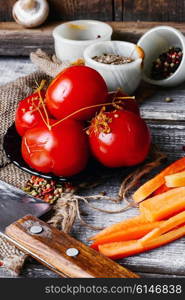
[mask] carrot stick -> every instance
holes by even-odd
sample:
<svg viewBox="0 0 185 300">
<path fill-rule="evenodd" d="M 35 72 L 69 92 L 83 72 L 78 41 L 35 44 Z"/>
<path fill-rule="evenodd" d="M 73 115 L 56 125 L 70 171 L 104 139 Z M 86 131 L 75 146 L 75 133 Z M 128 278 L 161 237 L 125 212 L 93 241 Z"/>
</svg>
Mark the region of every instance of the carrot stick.
<svg viewBox="0 0 185 300">
<path fill-rule="evenodd" d="M 99 247 L 99 251 L 104 255 L 112 259 L 119 259 L 125 257 L 126 257 L 140 253 L 150 250 L 154 249 L 178 239 L 184 236 L 185 236 L 185 224 L 177 229 L 173 230 L 150 241 L 143 246 L 138 240 L 128 241 L 122 242 L 112 243 L 101 245 Z"/>
<path fill-rule="evenodd" d="M 127 219 L 120 222 L 112 225 L 104 229 L 95 235 L 90 238 L 89 240 L 95 240 L 106 237 L 110 234 L 115 232 L 119 232 L 126 229 L 130 227 L 136 226 L 141 224 L 145 224 L 149 222 L 143 217 L 144 216 L 139 215 L 138 216 Z"/>
<path fill-rule="evenodd" d="M 164 222 L 152 222 L 154 223 L 140 224 L 136 225 L 138 226 L 131 227 L 124 229 L 121 231 L 114 232 L 96 240 L 90 247 L 94 249 L 98 249 L 98 246 L 103 244 L 115 242 L 131 240 L 135 240 L 140 238 L 146 235 L 154 229 L 160 227 L 160 225 Z"/>
<path fill-rule="evenodd" d="M 155 192 L 154 190 L 153 196 L 161 194 L 171 189 L 172 188 L 167 187 L 166 184 L 163 184 L 163 185 L 159 187 Z"/>
<path fill-rule="evenodd" d="M 148 181 L 144 184 L 133 194 L 133 198 L 136 203 L 140 202 L 145 199 L 149 196 L 157 189 L 162 185 L 165 183 L 165 176 L 173 174 L 179 172 L 184 169 L 185 169 L 185 157 L 182 158 L 176 161 L 170 165 L 157 175 L 155 177 Z"/>
<path fill-rule="evenodd" d="M 132 241 L 117 242 L 100 245 L 98 247 L 99 252 L 104 255 L 112 259 L 118 259 L 134 255 L 143 251 L 144 251 L 144 248 L 141 243 L 140 243 L 136 240 L 130 240 Z"/>
<path fill-rule="evenodd" d="M 160 232 L 160 228 L 158 228 L 160 227 L 156 228 L 151 231 L 139 240 L 139 241 L 143 246 L 148 243 L 148 242 L 161 235 Z"/>
<path fill-rule="evenodd" d="M 179 188 L 175 188 L 170 190 L 166 192 L 148 199 L 140 203 L 139 207 L 140 213 L 144 215 L 145 218 L 151 222 L 163 220 L 168 218 L 184 210 L 185 210 L 185 187 L 181 187 Z"/>
<path fill-rule="evenodd" d="M 185 186 L 185 171 L 177 173 L 171 175 L 165 176 L 165 179 L 166 185 L 168 188 L 179 187 Z"/>
<path fill-rule="evenodd" d="M 154 228 L 152 231 L 147 234 L 142 238 L 141 237 L 140 241 L 143 245 L 145 244 L 149 241 L 156 237 L 161 235 L 171 230 L 180 225 L 185 224 L 185 211 L 182 212 L 174 216 L 160 224 L 158 228 Z M 153 224 L 152 222 L 151 224 Z"/>
</svg>

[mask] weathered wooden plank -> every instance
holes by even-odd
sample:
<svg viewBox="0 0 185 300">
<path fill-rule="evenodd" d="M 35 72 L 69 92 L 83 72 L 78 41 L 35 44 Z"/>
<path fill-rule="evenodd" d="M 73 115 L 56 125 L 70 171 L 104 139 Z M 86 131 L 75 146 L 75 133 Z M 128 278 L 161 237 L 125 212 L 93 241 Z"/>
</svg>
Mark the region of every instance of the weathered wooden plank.
<svg viewBox="0 0 185 300">
<path fill-rule="evenodd" d="M 5 56 L 29 56 L 30 52 L 36 50 L 37 48 L 41 48 L 49 53 L 53 53 L 54 49 L 54 45 L 53 41 L 52 32 L 55 26 L 61 23 L 57 22 L 46 24 L 36 29 L 25 29 L 19 25 L 13 22 L 0 22 L 0 55 Z M 128 41 L 136 43 L 141 36 L 148 30 L 155 26 L 161 25 L 161 23 L 155 22 L 108 22 L 113 28 L 114 32 L 113 35 L 113 39 L 122 40 Z M 185 34 L 185 23 L 165 23 L 165 25 L 172 26 L 180 30 Z"/>
<path fill-rule="evenodd" d="M 15 276 L 15 278 L 60 278 L 60 276 L 45 267 L 45 266 L 38 264 L 34 261 L 29 261 L 29 263 L 27 263 L 18 277 L 11 273 L 4 270 L 5 269 L 0 269 L 0 278 L 11 278 Z M 168 274 L 148 273 L 138 272 L 138 273 L 141 277 L 142 278 L 185 278 L 185 276 Z"/>
<path fill-rule="evenodd" d="M 37 29 L 25 29 L 21 26 L 13 22 L 2 22 L 0 25 L 0 55 L 11 55 L 9 56 L 17 55 L 22 56 L 29 55 L 30 52 L 36 50 L 37 48 L 41 48 L 45 50 L 49 53 L 52 53 L 54 50 L 54 46 L 52 34 L 52 31 L 56 24 L 51 25 L 46 25 Z"/>
<path fill-rule="evenodd" d="M 150 273 L 143 273 L 139 272 L 138 274 L 142 277 L 140 278 L 172 278 L 170 279 L 175 278 L 185 278 L 185 276 L 176 275 L 168 274 L 162 274 L 152 273 L 154 274 Z"/>
<path fill-rule="evenodd" d="M 0 0 L 0 21 L 11 21 L 13 20 L 12 13 L 12 9 L 13 5 L 16 1 L 17 0 Z"/>
<path fill-rule="evenodd" d="M 113 19 L 111 20 L 116 21 L 122 21 L 123 13 L 123 1 L 121 0 L 114 0 L 112 1 L 113 3 Z"/>
<path fill-rule="evenodd" d="M 50 8 L 50 12 L 49 19 L 54 21 L 61 20 L 85 19 L 91 19 L 108 20 L 112 21 L 112 0 L 85 0 L 87 1 L 81 0 L 48 0 Z M 12 14 L 12 9 L 13 5 L 17 0 L 0 0 L 0 21 L 13 21 Z"/>
<path fill-rule="evenodd" d="M 0 85 L 3 85 L 18 78 L 19 77 L 24 76 L 35 71 L 36 71 L 36 67 L 32 64 L 30 60 L 26 58 L 17 59 L 13 58 L 2 58 L 1 56 L 0 61 Z"/>
<path fill-rule="evenodd" d="M 116 39 L 128 41 L 135 43 L 138 41 L 138 40 L 145 32 L 154 27 L 157 26 L 165 25 L 174 27 L 179 30 L 184 34 L 185 34 L 185 25 L 184 23 L 168 22 L 163 23 L 159 22 L 150 22 L 140 21 L 138 20 L 134 22 L 127 21 L 121 22 L 109 22 L 109 23 L 113 28 L 114 32 L 113 37 L 113 39 Z"/>
<path fill-rule="evenodd" d="M 165 120 L 170 120 L 168 121 L 176 120 L 180 120 L 184 121 L 185 119 L 185 83 L 183 83 L 183 84 L 177 87 L 172 89 L 166 88 L 157 88 L 155 93 L 141 105 L 141 112 L 142 116 L 146 119 Z M 170 97 L 172 100 L 172 102 L 167 102 L 165 101 L 166 97 Z"/>
<path fill-rule="evenodd" d="M 70 0 L 66 1 L 56 0 L 49 1 L 49 2 L 51 10 L 50 17 L 51 20 L 64 20 L 85 19 L 91 19 L 108 20 L 112 20 L 112 0 L 85 0 L 87 1 L 79 0 Z"/>
<path fill-rule="evenodd" d="M 185 0 L 157 0 L 153 1 L 149 0 L 142 1 L 142 0 L 123 0 L 76 0 L 48 0 L 50 7 L 50 13 L 49 20 L 68 20 L 86 18 L 105 20 L 109 21 L 114 20 L 120 21 L 123 19 L 127 21 L 135 21 L 139 20 L 148 21 L 157 21 L 164 22 L 168 21 L 181 22 L 185 21 Z M 0 0 L 1 9 L 0 12 L 0 21 L 12 21 L 12 7 L 16 0 Z"/>
<path fill-rule="evenodd" d="M 169 21 L 174 22 L 183 22 L 185 19 L 185 1 L 181 0 L 160 0 L 154 1 L 148 0 L 142 1 L 144 0 L 134 0 L 132 1 L 128 0 L 124 0 L 123 3 L 123 20 L 129 21 L 133 20 L 138 21 L 138 20 L 143 21 L 156 21 L 165 22 Z"/>
</svg>

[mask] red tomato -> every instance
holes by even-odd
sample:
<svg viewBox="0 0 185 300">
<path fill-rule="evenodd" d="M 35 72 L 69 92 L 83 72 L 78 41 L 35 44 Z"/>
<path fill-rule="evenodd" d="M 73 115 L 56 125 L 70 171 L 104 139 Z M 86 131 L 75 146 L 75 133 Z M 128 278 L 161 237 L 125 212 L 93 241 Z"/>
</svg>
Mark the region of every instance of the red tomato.
<svg viewBox="0 0 185 300">
<path fill-rule="evenodd" d="M 58 176 L 71 176 L 76 174 L 82 171 L 86 166 L 88 159 L 89 153 L 88 144 L 88 140 L 81 123 L 73 119 L 69 119 L 54 127 L 50 130 L 43 124 L 26 131 L 25 135 L 23 136 L 22 143 L 22 154 L 23 158 L 29 166 L 38 171 L 45 173 L 52 173 Z"/>
<path fill-rule="evenodd" d="M 17 131 L 20 136 L 23 136 L 26 131 L 27 130 L 34 127 L 35 126 L 40 123 L 42 119 L 40 114 L 37 108 L 35 108 L 35 106 L 38 107 L 39 101 L 39 97 L 38 93 L 36 93 L 31 95 L 19 102 L 16 112 L 15 123 L 16 129 Z M 44 100 L 45 94 L 42 90 L 41 95 L 43 98 Z M 40 106 L 41 110 L 43 109 Z"/>
<path fill-rule="evenodd" d="M 138 164 L 144 161 L 149 151 L 151 142 L 151 138 L 149 130 L 145 122 L 140 117 L 133 113 L 125 110 L 118 110 L 113 112 L 105 112 L 101 113 L 96 117 L 93 120 L 89 129 L 89 139 L 92 152 L 97 159 L 103 164 L 108 167 L 115 167 L 130 166 Z"/>
<path fill-rule="evenodd" d="M 118 92 L 110 92 L 108 96 L 108 101 L 106 102 L 112 102 L 114 100 L 121 101 L 119 100 L 123 101 L 118 105 L 120 106 L 124 109 L 132 112 L 138 115 L 139 116 L 140 116 L 140 112 L 139 107 L 135 99 L 122 99 L 118 99 L 118 97 L 128 97 L 126 96 L 130 97 L 128 95 L 121 91 L 116 91 Z M 116 98 L 117 96 L 117 100 Z"/>
<path fill-rule="evenodd" d="M 108 90 L 105 81 L 97 71 L 89 67 L 85 66 L 73 66 L 66 69 L 62 72 L 54 79 L 50 85 L 47 90 L 46 99 L 46 104 L 49 111 L 56 119 L 61 119 L 82 108 L 106 102 Z M 80 120 L 87 120 L 93 117 L 95 113 L 99 108 L 91 108 L 75 114 L 72 118 Z"/>
</svg>

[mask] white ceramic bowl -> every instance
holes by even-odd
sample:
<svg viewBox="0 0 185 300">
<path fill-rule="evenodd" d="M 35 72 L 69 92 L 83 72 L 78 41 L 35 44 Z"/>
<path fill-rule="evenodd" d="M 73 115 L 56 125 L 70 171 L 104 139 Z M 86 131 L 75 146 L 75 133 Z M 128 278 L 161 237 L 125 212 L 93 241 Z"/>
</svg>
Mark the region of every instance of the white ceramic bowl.
<svg viewBox="0 0 185 300">
<path fill-rule="evenodd" d="M 78 59 L 83 58 L 83 53 L 86 47 L 99 41 L 106 41 L 111 39 L 112 31 L 112 27 L 109 25 L 103 22 L 92 20 L 77 20 L 73 21 L 67 22 L 58 26 L 54 29 L 53 34 L 55 45 L 55 51 L 57 58 L 61 60 L 61 61 L 66 60 L 73 62 Z"/>
<path fill-rule="evenodd" d="M 138 42 L 138 45 L 144 50 L 145 54 L 144 64 L 143 71 L 143 79 L 149 83 L 161 86 L 175 86 L 185 81 L 185 38 L 183 34 L 178 30 L 172 27 L 168 26 L 158 26 L 148 31 L 142 36 Z M 167 51 L 172 46 L 179 47 L 183 50 L 183 55 L 181 63 L 175 73 L 169 77 L 165 79 L 161 80 L 154 80 L 150 77 L 152 65 L 153 61 L 158 58 L 160 54 Z"/>
<path fill-rule="evenodd" d="M 86 65 L 95 69 L 102 75 L 106 82 L 109 90 L 110 91 L 116 90 L 120 88 L 126 92 L 126 93 L 131 94 L 135 91 L 139 84 L 141 79 L 142 69 L 142 62 L 144 55 L 143 51 L 138 47 L 132 43 L 121 41 L 107 41 L 105 42 L 100 42 L 90 46 L 84 50 L 84 55 L 85 63 Z M 94 60 L 93 57 L 98 56 L 104 54 L 104 53 L 109 54 L 114 54 L 132 58 L 134 61 L 130 63 L 117 65 L 113 65 L 101 63 Z"/>
</svg>

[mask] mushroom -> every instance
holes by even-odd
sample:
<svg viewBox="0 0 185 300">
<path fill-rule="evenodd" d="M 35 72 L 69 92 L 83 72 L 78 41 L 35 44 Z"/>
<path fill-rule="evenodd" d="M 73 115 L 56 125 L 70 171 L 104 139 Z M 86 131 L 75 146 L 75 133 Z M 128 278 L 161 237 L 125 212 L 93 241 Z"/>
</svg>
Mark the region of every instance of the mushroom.
<svg viewBox="0 0 185 300">
<path fill-rule="evenodd" d="M 25 27 L 29 28 L 36 27 L 40 25 L 45 21 L 48 16 L 49 12 L 49 6 L 47 0 L 19 0 L 14 4 L 12 13 L 14 18 L 17 23 L 22 25 Z"/>
</svg>

